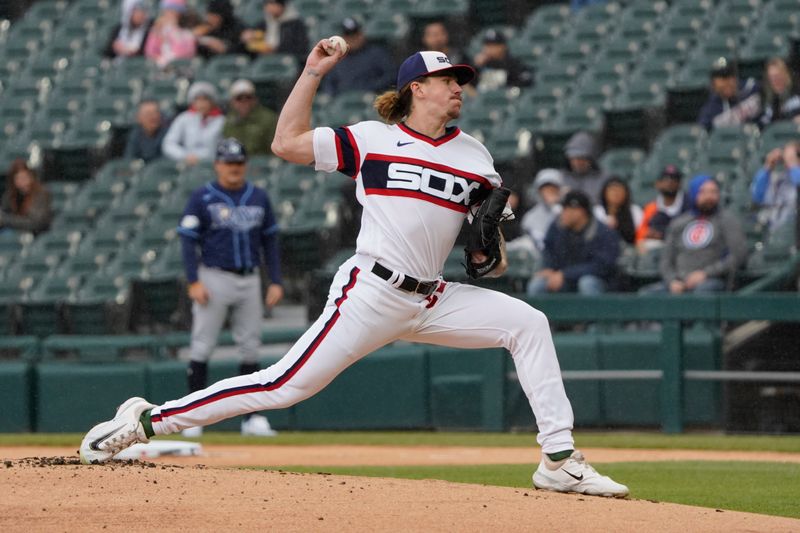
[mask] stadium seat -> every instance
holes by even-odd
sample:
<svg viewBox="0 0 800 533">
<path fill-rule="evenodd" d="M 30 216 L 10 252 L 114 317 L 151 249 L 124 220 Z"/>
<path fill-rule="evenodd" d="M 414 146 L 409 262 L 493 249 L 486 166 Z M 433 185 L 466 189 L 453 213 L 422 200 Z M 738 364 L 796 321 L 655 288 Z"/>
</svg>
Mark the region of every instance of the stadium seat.
<svg viewBox="0 0 800 533">
<path fill-rule="evenodd" d="M 790 141 L 796 141 L 800 136 L 800 125 L 797 124 L 790 120 L 774 122 L 766 127 L 762 132 L 759 151 L 762 157 L 772 149 L 782 147 Z"/>
<path fill-rule="evenodd" d="M 636 148 L 615 148 L 604 152 L 600 157 L 598 161 L 601 168 L 610 174 L 618 176 L 626 180 L 630 180 L 633 175 L 635 168 L 642 163 L 645 158 L 645 154 L 644 150 Z"/>
</svg>

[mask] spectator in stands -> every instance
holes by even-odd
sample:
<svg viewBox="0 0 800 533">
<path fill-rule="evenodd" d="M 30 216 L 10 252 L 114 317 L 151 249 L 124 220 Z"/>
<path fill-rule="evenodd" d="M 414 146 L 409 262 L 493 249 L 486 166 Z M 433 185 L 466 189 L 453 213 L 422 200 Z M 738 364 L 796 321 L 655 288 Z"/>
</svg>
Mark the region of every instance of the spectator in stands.
<svg viewBox="0 0 800 533">
<path fill-rule="evenodd" d="M 753 203 L 760 207 L 757 217 L 760 223 L 766 225 L 769 235 L 785 224 L 794 224 L 797 216 L 797 187 L 800 187 L 800 159 L 797 154 L 800 149 L 800 142 L 793 141 L 788 143 L 782 148 L 775 148 L 767 154 L 763 165 L 757 172 L 751 185 L 751 196 Z"/>
<path fill-rule="evenodd" d="M 759 124 L 762 128 L 775 121 L 792 119 L 800 123 L 800 96 L 793 85 L 792 77 L 786 62 L 780 58 L 772 58 L 767 63 L 765 71 L 763 105 L 763 111 L 759 119 Z"/>
<path fill-rule="evenodd" d="M 323 80 L 321 90 L 330 95 L 335 96 L 348 91 L 378 92 L 388 88 L 395 82 L 395 75 L 396 70 L 388 50 L 382 45 L 368 43 L 363 31 L 361 22 L 353 17 L 347 17 L 342 22 L 341 27 L 342 35 L 349 48 L 348 53 Z"/>
<path fill-rule="evenodd" d="M 525 247 L 531 249 L 537 258 L 541 257 L 544 246 L 545 235 L 552 222 L 556 219 L 561 211 L 561 193 L 563 186 L 562 174 L 558 169 L 546 168 L 538 172 L 532 186 L 533 191 L 531 195 L 535 204 L 522 216 L 521 225 L 524 234 L 522 238 L 526 240 L 530 245 Z M 520 245 L 516 240 L 508 243 L 508 247 L 513 248 Z"/>
<path fill-rule="evenodd" d="M 594 295 L 604 293 L 616 284 L 616 264 L 619 254 L 619 238 L 612 230 L 595 219 L 592 214 L 591 201 L 585 193 L 577 190 L 571 190 L 563 197 L 561 214 L 549 227 L 544 240 L 543 263 L 544 269 L 535 273 L 527 288 L 528 295 L 534 295 L 558 292 L 576 292 L 586 295 Z"/>
<path fill-rule="evenodd" d="M 594 206 L 593 213 L 596 219 L 614 230 L 626 244 L 634 245 L 636 237 L 636 228 L 641 224 L 643 217 L 643 209 L 632 202 L 630 188 L 625 181 L 616 176 L 612 176 L 605 183 L 600 194 L 600 202 Z"/>
<path fill-rule="evenodd" d="M 636 239 L 637 246 L 642 253 L 663 246 L 667 227 L 672 219 L 689 210 L 690 206 L 685 192 L 681 190 L 682 172 L 674 165 L 667 165 L 655 181 L 655 188 L 658 194 L 656 198 L 645 206 L 641 223 L 637 226 Z"/>
<path fill-rule="evenodd" d="M 568 168 L 564 175 L 564 184 L 570 190 L 580 190 L 587 194 L 593 204 L 599 203 L 600 193 L 604 184 L 609 177 L 600 167 L 597 161 L 599 151 L 595 137 L 591 133 L 581 131 L 574 134 L 565 145 L 564 152 L 567 159 Z"/>
<path fill-rule="evenodd" d="M 479 91 L 495 89 L 505 87 L 526 87 L 532 85 L 533 75 L 529 68 L 510 54 L 505 35 L 500 31 L 493 29 L 488 29 L 484 35 L 482 49 L 474 56 L 473 61 L 478 73 L 476 85 Z"/>
<path fill-rule="evenodd" d="M 757 120 L 761 113 L 761 104 L 760 89 L 758 84 L 752 77 L 745 80 L 738 80 L 736 66 L 725 58 L 720 58 L 714 62 L 710 75 L 712 92 L 708 99 L 701 109 L 698 120 L 708 131 L 716 127 L 734 126 Z"/>
<path fill-rule="evenodd" d="M 6 231 L 13 230 L 37 234 L 49 229 L 53 216 L 51 205 L 51 197 L 48 191 L 39 181 L 34 170 L 29 167 L 23 159 L 15 159 L 6 174 L 7 184 L 0 203 L 0 231 Z"/>
<path fill-rule="evenodd" d="M 191 85 L 188 92 L 189 108 L 175 118 L 164 138 L 162 148 L 164 155 L 176 161 L 182 161 L 191 166 L 201 161 L 213 161 L 216 145 L 221 136 L 225 118 L 217 103 L 218 99 L 217 90 L 210 82 L 198 81 Z"/>
<path fill-rule="evenodd" d="M 239 38 L 244 28 L 242 24 L 236 17 L 232 6 L 228 0 L 210 0 L 207 7 L 204 21 L 193 28 L 193 33 L 197 41 L 197 52 L 205 58 L 220 54 L 229 54 L 244 53 L 244 48 Z"/>
<path fill-rule="evenodd" d="M 195 37 L 192 31 L 182 26 L 182 18 L 186 11 L 186 0 L 161 0 L 159 16 L 155 21 L 148 35 L 145 46 L 145 55 L 160 67 L 165 68 L 173 61 L 179 59 L 190 59 L 195 57 L 197 50 Z"/>
<path fill-rule="evenodd" d="M 422 38 L 422 50 L 439 51 L 445 53 L 453 64 L 466 63 L 463 51 L 455 48 L 451 45 L 449 32 L 443 21 L 437 20 L 426 23 L 423 29 Z"/>
<path fill-rule="evenodd" d="M 264 0 L 263 7 L 265 18 L 255 27 L 245 30 L 240 37 L 248 52 L 258 55 L 277 53 L 294 55 L 302 63 L 309 48 L 307 28 L 300 14 L 293 4 L 283 0 Z"/>
<path fill-rule="evenodd" d="M 139 103 L 137 114 L 137 123 L 131 131 L 128 137 L 123 157 L 130 159 L 141 159 L 147 163 L 162 156 L 162 143 L 169 126 L 168 121 L 162 115 L 158 102 L 154 100 L 144 100 Z"/>
<path fill-rule="evenodd" d="M 274 136 L 277 120 L 275 112 L 261 105 L 257 97 L 255 87 L 252 82 L 246 79 L 239 79 L 232 84 L 229 91 L 230 105 L 223 129 L 223 136 L 227 138 L 232 137 L 237 139 L 243 144 L 250 155 L 271 155 L 270 147 Z"/>
<path fill-rule="evenodd" d="M 121 58 L 144 55 L 145 44 L 148 34 L 153 23 L 150 18 L 147 5 L 141 0 L 126 0 L 123 4 L 120 24 L 116 25 L 110 33 L 110 37 L 104 52 L 104 56 L 110 58 Z"/>
<path fill-rule="evenodd" d="M 718 292 L 730 287 L 736 270 L 746 259 L 747 251 L 746 238 L 736 216 L 720 207 L 720 187 L 714 178 L 706 175 L 698 175 L 690 182 L 688 194 L 692 210 L 674 219 L 668 227 L 664 246 L 661 252 L 659 270 L 663 281 L 643 287 L 641 292 L 679 294 L 688 292 L 701 293 Z"/>
</svg>

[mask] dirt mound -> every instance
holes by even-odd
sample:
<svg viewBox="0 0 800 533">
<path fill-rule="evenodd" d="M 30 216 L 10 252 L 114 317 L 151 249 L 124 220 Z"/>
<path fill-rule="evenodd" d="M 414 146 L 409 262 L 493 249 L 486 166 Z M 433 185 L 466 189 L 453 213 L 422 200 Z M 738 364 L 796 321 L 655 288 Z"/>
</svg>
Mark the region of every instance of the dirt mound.
<svg viewBox="0 0 800 533">
<path fill-rule="evenodd" d="M 636 500 L 616 500 L 428 480 L 421 481 L 211 468 L 130 461 L 94 466 L 77 465 L 74 457 L 34 457 L 6 461 L 0 473 L 3 496 L 0 506 L 0 532 L 50 531 L 149 530 L 169 531 L 270 530 L 293 531 L 548 531 L 581 530 L 638 531 L 787 531 L 800 529 L 800 521 L 773 517 Z"/>
</svg>

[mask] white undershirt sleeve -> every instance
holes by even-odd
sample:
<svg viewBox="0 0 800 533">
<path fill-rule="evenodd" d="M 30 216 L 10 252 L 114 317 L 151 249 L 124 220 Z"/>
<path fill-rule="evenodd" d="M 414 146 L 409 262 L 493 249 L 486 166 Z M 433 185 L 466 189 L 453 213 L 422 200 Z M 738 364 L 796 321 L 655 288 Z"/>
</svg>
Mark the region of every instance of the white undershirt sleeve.
<svg viewBox="0 0 800 533">
<path fill-rule="evenodd" d="M 319 171 L 330 172 L 336 171 L 339 165 L 335 141 L 335 134 L 332 128 L 328 127 L 319 127 L 314 129 L 313 136 L 313 146 L 315 162 L 315 169 Z"/>
</svg>

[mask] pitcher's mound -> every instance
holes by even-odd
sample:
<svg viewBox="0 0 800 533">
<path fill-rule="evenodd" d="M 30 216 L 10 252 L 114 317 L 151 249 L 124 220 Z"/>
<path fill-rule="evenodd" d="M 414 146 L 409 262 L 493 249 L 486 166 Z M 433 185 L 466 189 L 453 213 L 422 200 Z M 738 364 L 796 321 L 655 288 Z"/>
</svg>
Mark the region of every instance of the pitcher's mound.
<svg viewBox="0 0 800 533">
<path fill-rule="evenodd" d="M 635 500 L 618 500 L 427 480 L 421 481 L 230 469 L 189 466 L 185 467 L 141 461 L 118 462 L 96 466 L 77 465 L 71 458 L 35 458 L 4 461 L 0 466 L 0 486 L 4 487 L 0 520 L 0 532 L 132 530 L 157 531 L 426 531 L 680 531 L 787 531 L 800 529 L 799 520 Z"/>
</svg>

